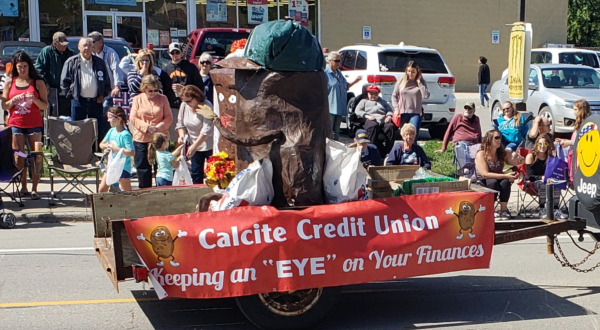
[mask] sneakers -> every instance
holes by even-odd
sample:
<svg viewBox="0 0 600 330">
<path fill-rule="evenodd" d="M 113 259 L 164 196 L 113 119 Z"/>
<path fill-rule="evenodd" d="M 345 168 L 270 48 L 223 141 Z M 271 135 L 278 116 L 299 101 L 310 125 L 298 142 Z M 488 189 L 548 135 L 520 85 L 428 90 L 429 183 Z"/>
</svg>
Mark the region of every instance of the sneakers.
<svg viewBox="0 0 600 330">
<path fill-rule="evenodd" d="M 495 220 L 509 220 L 513 218 L 509 211 L 507 210 L 503 211 L 499 212 L 501 213 L 495 212 L 494 215 Z"/>
</svg>

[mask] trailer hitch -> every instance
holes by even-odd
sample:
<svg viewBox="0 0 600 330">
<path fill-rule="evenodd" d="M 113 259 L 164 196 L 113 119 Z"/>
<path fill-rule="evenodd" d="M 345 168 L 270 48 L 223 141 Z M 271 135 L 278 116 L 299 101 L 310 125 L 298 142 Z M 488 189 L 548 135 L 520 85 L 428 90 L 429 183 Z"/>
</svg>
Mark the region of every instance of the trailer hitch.
<svg viewBox="0 0 600 330">
<path fill-rule="evenodd" d="M 552 249 L 553 254 L 562 267 L 568 267 L 578 272 L 587 273 L 593 271 L 600 266 L 600 262 L 590 268 L 584 269 L 578 268 L 582 265 L 588 261 L 589 257 L 595 254 L 600 248 L 600 242 L 597 241 L 593 249 L 592 250 L 588 250 L 578 245 L 572 235 L 568 232 L 566 232 L 569 237 L 575 246 L 579 249 L 587 253 L 587 254 L 580 262 L 576 263 L 570 263 L 564 253 L 558 239 L 556 234 L 552 237 L 548 236 L 548 245 L 552 240 L 555 244 L 557 249 L 560 254 L 560 256 Z M 583 241 L 583 234 L 588 233 L 592 234 L 593 237 L 596 238 L 595 234 L 583 229 L 578 231 L 579 235 L 578 241 Z"/>
</svg>

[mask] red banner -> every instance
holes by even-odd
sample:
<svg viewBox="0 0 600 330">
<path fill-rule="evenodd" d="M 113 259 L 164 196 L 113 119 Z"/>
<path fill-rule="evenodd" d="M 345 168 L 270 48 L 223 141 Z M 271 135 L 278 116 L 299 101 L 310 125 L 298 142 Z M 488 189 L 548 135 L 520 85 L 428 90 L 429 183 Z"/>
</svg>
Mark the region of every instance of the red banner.
<svg viewBox="0 0 600 330">
<path fill-rule="evenodd" d="M 225 211 L 142 218 L 134 221 L 125 221 L 127 232 L 134 247 L 149 270 L 151 280 L 160 297 L 215 298 L 371 282 L 489 267 L 494 237 L 493 195 L 473 192 L 429 194 L 310 207 L 303 210 L 281 211 L 271 207 L 241 207 Z"/>
</svg>

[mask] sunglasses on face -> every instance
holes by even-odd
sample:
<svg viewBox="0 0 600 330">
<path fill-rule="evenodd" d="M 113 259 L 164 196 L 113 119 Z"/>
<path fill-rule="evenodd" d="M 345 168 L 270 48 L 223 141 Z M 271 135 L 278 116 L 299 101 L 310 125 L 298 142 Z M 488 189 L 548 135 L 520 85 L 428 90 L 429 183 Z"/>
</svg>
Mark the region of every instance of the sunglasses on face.
<svg viewBox="0 0 600 330">
<path fill-rule="evenodd" d="M 154 93 L 156 93 L 160 91 L 159 89 L 149 89 L 151 90 L 147 90 L 147 92 Z"/>
<path fill-rule="evenodd" d="M 336 63 L 340 63 L 342 61 L 338 59 L 339 60 L 330 60 Z"/>
<path fill-rule="evenodd" d="M 494 136 L 493 139 L 496 140 L 500 140 L 501 138 L 501 136 Z"/>
<path fill-rule="evenodd" d="M 177 55 L 181 53 L 181 52 L 177 50 L 174 50 L 170 52 L 170 54 L 175 55 Z"/>
<path fill-rule="evenodd" d="M 377 95 L 380 93 L 373 91 L 368 92 L 369 95 Z"/>
<path fill-rule="evenodd" d="M 503 108 L 504 111 L 511 110 L 512 110 L 512 107 L 507 107 L 509 108 Z"/>
<path fill-rule="evenodd" d="M 544 142 L 542 143 L 537 143 L 538 146 L 545 147 L 549 145 L 548 143 Z"/>
<path fill-rule="evenodd" d="M 150 60 L 148 59 L 141 59 L 140 62 L 145 63 L 150 63 Z"/>
<path fill-rule="evenodd" d="M 200 63 L 203 65 L 208 65 L 212 63 L 209 61 L 201 61 Z"/>
</svg>

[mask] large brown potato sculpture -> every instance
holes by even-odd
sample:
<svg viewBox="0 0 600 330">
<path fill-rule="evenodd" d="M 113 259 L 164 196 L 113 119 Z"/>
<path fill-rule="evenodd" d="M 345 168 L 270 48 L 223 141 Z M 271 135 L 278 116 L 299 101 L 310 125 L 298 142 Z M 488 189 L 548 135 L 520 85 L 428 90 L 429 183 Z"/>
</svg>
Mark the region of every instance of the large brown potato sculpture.
<svg viewBox="0 0 600 330">
<path fill-rule="evenodd" d="M 244 58 L 233 58 L 217 62 L 217 68 L 210 72 L 217 93 L 215 103 L 218 102 L 220 119 L 214 122 L 221 135 L 221 139 L 218 143 L 219 149 L 232 153 L 232 147 L 226 140 L 236 145 L 235 152 L 236 165 L 238 173 L 255 160 L 269 157 L 273 164 L 275 197 L 272 205 L 277 207 L 314 205 L 323 204 L 322 176 L 325 164 L 325 139 L 330 134 L 331 128 L 328 111 L 326 76 L 322 71 L 304 72 L 276 72 L 262 69 L 253 62 Z"/>
</svg>

